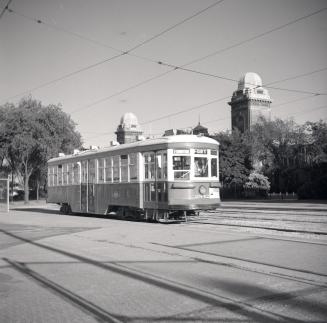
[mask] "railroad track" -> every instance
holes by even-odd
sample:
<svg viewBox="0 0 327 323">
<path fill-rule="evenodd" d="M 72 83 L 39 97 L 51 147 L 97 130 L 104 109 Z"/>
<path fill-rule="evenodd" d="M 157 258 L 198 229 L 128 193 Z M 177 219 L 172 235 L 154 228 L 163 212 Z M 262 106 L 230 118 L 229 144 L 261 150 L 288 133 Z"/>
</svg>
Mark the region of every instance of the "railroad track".
<svg viewBox="0 0 327 323">
<path fill-rule="evenodd" d="M 205 212 L 197 216 L 190 216 L 184 224 L 187 225 L 205 225 L 225 227 L 242 229 L 256 229 L 277 232 L 296 233 L 316 235 L 323 236 L 327 236 L 327 217 L 319 221 L 308 219 L 296 220 L 298 219 L 290 219 L 286 217 L 282 218 L 266 217 L 267 216 L 255 217 L 250 217 L 241 213 L 236 216 L 228 216 L 217 213 Z M 305 228 L 305 226 L 310 226 L 310 229 Z M 296 224 L 301 226 L 296 227 Z"/>
</svg>

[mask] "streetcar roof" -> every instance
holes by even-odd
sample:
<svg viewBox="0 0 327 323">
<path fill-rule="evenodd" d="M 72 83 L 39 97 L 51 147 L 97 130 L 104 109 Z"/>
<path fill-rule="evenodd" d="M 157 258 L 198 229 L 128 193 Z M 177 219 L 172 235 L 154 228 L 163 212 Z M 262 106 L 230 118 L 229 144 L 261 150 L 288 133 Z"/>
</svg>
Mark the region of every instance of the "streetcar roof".
<svg viewBox="0 0 327 323">
<path fill-rule="evenodd" d="M 199 144 L 220 145 L 217 141 L 211 138 L 203 136 L 191 135 L 174 135 L 172 136 L 165 136 L 158 138 L 148 139 L 125 144 L 106 147 L 95 149 L 80 151 L 76 154 L 71 154 L 53 158 L 47 161 L 49 163 L 63 161 L 67 159 L 78 159 L 85 156 L 96 155 L 101 155 L 101 153 L 112 152 L 121 150 L 125 151 L 137 149 L 135 150 L 140 151 L 140 147 L 158 146 L 162 145 L 177 144 L 187 144 L 188 147 L 191 144 Z"/>
</svg>

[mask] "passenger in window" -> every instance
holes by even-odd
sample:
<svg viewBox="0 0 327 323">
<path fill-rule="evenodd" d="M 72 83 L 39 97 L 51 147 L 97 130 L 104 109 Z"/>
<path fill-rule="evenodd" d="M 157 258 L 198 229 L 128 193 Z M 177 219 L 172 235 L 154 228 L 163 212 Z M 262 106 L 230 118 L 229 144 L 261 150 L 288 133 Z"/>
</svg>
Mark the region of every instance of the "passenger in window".
<svg viewBox="0 0 327 323">
<path fill-rule="evenodd" d="M 208 162 L 207 158 L 203 157 L 195 157 L 195 177 L 208 177 Z"/>
</svg>

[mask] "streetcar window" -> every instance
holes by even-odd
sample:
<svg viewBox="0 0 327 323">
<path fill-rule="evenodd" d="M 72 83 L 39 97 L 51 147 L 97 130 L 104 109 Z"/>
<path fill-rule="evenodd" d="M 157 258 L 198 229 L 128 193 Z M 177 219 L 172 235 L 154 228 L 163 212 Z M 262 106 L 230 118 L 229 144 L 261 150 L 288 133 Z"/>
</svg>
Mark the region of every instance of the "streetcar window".
<svg viewBox="0 0 327 323">
<path fill-rule="evenodd" d="M 66 172 L 66 184 L 69 184 L 69 165 L 71 164 L 66 164 L 65 170 Z"/>
<path fill-rule="evenodd" d="M 119 175 L 120 170 L 120 166 L 119 164 L 120 160 L 120 156 L 118 155 L 119 156 L 114 156 L 113 159 L 113 178 L 114 182 L 119 182 L 120 178 L 120 173 Z"/>
<path fill-rule="evenodd" d="M 166 179 L 167 177 L 167 153 L 163 153 L 162 158 L 163 156 L 162 161 L 163 175 L 163 179 Z"/>
<path fill-rule="evenodd" d="M 211 177 L 218 177 L 218 173 L 217 160 L 216 158 L 212 158 L 211 161 Z"/>
<path fill-rule="evenodd" d="M 120 168 L 121 170 L 121 181 L 125 181 L 124 182 L 128 181 L 128 155 L 122 155 L 120 156 L 121 158 Z"/>
<path fill-rule="evenodd" d="M 212 149 L 211 151 L 211 155 L 216 155 L 217 157 L 217 153 L 218 153 L 216 149 Z"/>
<path fill-rule="evenodd" d="M 173 156 L 173 169 L 176 170 L 186 170 L 190 169 L 190 157 L 188 156 Z"/>
<path fill-rule="evenodd" d="M 66 170 L 66 166 L 64 163 L 62 166 L 62 185 L 63 185 L 67 184 L 66 180 L 67 176 Z"/>
<path fill-rule="evenodd" d="M 73 164 L 69 163 L 68 166 L 68 183 L 69 185 L 73 184 L 73 170 L 72 172 L 73 168 Z"/>
<path fill-rule="evenodd" d="M 53 167 L 49 167 L 48 170 L 48 187 L 52 186 L 53 184 L 51 183 L 53 183 L 52 168 Z"/>
<path fill-rule="evenodd" d="M 154 179 L 155 177 L 155 157 L 154 153 L 144 154 L 144 173 L 145 179 Z"/>
<path fill-rule="evenodd" d="M 137 168 L 137 154 L 135 153 L 133 153 L 129 155 L 129 164 L 130 180 L 137 180 L 138 175 Z"/>
<path fill-rule="evenodd" d="M 208 159 L 205 157 L 194 157 L 194 173 L 195 177 L 208 177 Z"/>
<path fill-rule="evenodd" d="M 57 168 L 55 165 L 53 168 L 53 185 L 56 186 L 58 185 L 57 172 L 58 174 L 57 169 Z"/>
<path fill-rule="evenodd" d="M 104 173 L 105 169 L 104 158 L 100 158 L 99 160 L 98 158 L 98 181 L 99 183 L 103 183 L 104 181 Z"/>
<path fill-rule="evenodd" d="M 190 156 L 173 156 L 173 165 L 174 175 L 174 179 L 179 179 L 188 180 L 190 177 L 190 164 L 191 160 Z"/>
<path fill-rule="evenodd" d="M 88 164 L 88 182 L 91 183 L 95 183 L 96 181 L 96 160 L 90 160 Z"/>
<path fill-rule="evenodd" d="M 80 184 L 80 170 L 79 165 L 80 164 L 76 163 L 74 164 L 73 165 L 73 184 Z"/>
<path fill-rule="evenodd" d="M 157 174 L 156 178 L 159 179 L 163 178 L 162 177 L 162 154 L 161 156 L 160 154 L 156 156 L 157 162 Z"/>
<path fill-rule="evenodd" d="M 112 180 L 112 161 L 111 157 L 107 157 L 109 158 L 105 158 L 105 182 L 111 182 Z"/>
<path fill-rule="evenodd" d="M 66 164 L 64 167 L 64 178 L 65 184 L 69 184 L 69 164 Z"/>
<path fill-rule="evenodd" d="M 49 186 L 55 186 L 56 184 L 56 167 L 50 167 L 49 170 L 50 174 L 49 179 Z"/>
<path fill-rule="evenodd" d="M 81 179 L 82 183 L 87 183 L 87 161 L 82 161 L 81 166 Z"/>
<path fill-rule="evenodd" d="M 63 181 L 63 172 L 62 165 L 58 165 L 58 185 L 62 185 Z"/>
</svg>

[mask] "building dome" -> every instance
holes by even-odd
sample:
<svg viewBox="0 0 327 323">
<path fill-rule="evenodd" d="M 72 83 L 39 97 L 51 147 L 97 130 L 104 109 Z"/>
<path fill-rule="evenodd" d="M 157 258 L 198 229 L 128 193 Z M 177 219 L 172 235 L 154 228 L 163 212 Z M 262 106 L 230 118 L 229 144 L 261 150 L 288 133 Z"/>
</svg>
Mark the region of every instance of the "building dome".
<svg viewBox="0 0 327 323">
<path fill-rule="evenodd" d="M 261 77 L 257 74 L 253 72 L 247 72 L 247 73 L 243 75 L 240 79 L 238 83 L 238 90 L 243 90 L 247 88 L 253 88 L 262 87 L 262 81 Z"/>
<path fill-rule="evenodd" d="M 134 114 L 130 112 L 127 112 L 121 117 L 120 122 L 120 126 L 125 129 L 138 129 L 140 128 L 139 125 L 137 118 Z"/>
</svg>

